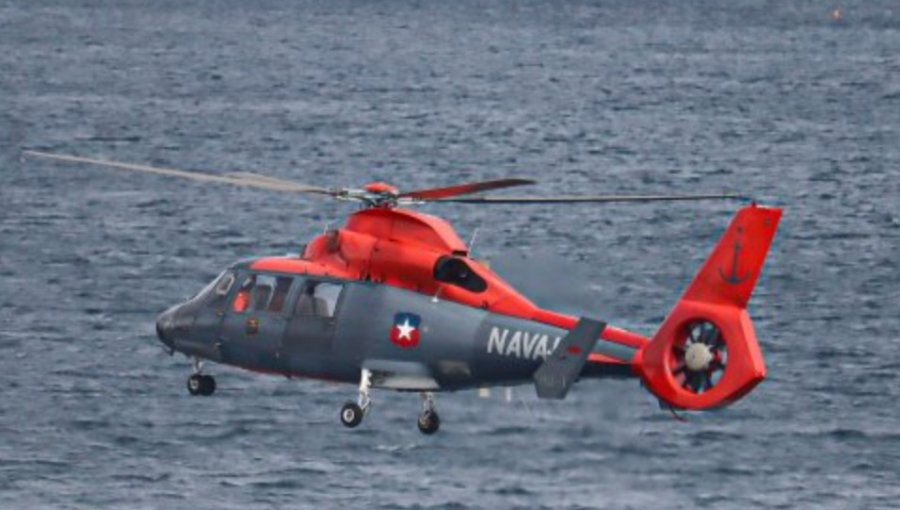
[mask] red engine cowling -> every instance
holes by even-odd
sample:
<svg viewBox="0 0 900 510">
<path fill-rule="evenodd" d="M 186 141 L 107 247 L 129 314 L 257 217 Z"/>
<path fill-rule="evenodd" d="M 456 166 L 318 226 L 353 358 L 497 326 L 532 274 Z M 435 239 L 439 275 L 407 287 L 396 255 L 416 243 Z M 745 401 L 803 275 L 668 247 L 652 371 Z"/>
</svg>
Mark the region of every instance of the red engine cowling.
<svg viewBox="0 0 900 510">
<path fill-rule="evenodd" d="M 754 205 L 739 211 L 709 258 L 651 341 L 637 353 L 633 364 L 647 387 L 665 403 L 679 409 L 702 410 L 728 405 L 746 394 L 766 377 L 766 368 L 746 306 L 755 286 L 778 226 L 782 213 L 780 209 L 758 207 Z"/>
</svg>

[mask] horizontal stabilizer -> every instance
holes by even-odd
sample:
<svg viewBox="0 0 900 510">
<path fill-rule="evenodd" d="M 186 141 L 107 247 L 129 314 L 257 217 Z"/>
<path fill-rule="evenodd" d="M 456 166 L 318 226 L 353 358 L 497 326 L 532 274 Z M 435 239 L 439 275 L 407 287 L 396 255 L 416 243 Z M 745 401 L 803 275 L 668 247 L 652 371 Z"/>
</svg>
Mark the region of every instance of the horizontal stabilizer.
<svg viewBox="0 0 900 510">
<path fill-rule="evenodd" d="M 577 324 L 561 341 L 555 350 L 541 365 L 536 371 L 533 376 L 538 397 L 544 399 L 563 399 L 579 375 L 607 323 L 586 318 L 581 318 Z"/>
</svg>

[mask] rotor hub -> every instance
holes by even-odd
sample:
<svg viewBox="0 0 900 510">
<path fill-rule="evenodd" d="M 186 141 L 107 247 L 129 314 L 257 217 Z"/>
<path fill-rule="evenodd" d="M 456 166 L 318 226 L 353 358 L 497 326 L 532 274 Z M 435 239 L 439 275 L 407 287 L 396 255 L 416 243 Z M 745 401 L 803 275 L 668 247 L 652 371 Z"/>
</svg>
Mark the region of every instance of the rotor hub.
<svg viewBox="0 0 900 510">
<path fill-rule="evenodd" d="M 685 354 L 685 364 L 688 370 L 696 372 L 697 371 L 706 370 L 709 366 L 714 357 L 710 346 L 703 343 L 693 343 L 687 347 Z"/>
<path fill-rule="evenodd" d="M 727 345 L 720 329 L 712 322 L 700 319 L 684 326 L 684 338 L 675 342 L 671 349 L 672 360 L 671 373 L 683 389 L 695 394 L 701 394 L 711 390 L 716 386 L 724 375 L 728 358 Z"/>
<path fill-rule="evenodd" d="M 399 195 L 399 191 L 396 187 L 386 183 L 382 182 L 374 182 L 368 184 L 364 186 L 364 190 L 370 193 L 380 195 L 384 195 L 395 196 Z"/>
</svg>

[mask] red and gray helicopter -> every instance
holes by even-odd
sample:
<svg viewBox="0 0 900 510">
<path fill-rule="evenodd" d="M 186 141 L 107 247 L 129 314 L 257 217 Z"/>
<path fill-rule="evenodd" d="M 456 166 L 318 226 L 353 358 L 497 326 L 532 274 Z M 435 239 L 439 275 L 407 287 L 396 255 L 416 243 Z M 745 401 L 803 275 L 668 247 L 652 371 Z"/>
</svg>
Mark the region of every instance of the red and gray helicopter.
<svg viewBox="0 0 900 510">
<path fill-rule="evenodd" d="M 192 172 L 26 150 L 25 155 L 76 163 L 289 193 L 312 194 L 363 204 L 342 227 L 330 230 L 310 241 L 300 255 L 243 260 L 229 267 L 196 296 L 163 312 L 156 321 L 156 333 L 170 354 L 179 352 L 193 359 L 193 372 L 186 383 L 189 394 L 211 396 L 217 387 L 213 376 L 203 371 L 204 359 L 258 372 L 358 384 L 358 399 L 345 403 L 338 416 L 345 427 L 357 427 L 372 408 L 371 391 L 376 388 L 420 393 L 424 404 L 417 428 L 429 435 L 441 426 L 433 394 L 439 392 L 533 383 L 540 398 L 563 399 L 575 381 L 590 378 L 636 378 L 666 406 L 674 410 L 706 410 L 729 405 L 749 392 L 767 376 L 764 360 L 746 308 L 775 235 L 783 211 L 753 204 L 740 209 L 691 284 L 651 338 L 587 317 L 576 317 L 540 308 L 489 269 L 487 265 L 470 257 L 468 247 L 446 221 L 408 208 L 428 201 L 479 204 L 592 203 L 743 198 L 735 195 L 513 197 L 471 194 L 534 183 L 526 179 L 504 179 L 404 192 L 386 183 L 372 183 L 361 189 L 327 189 L 249 173 L 216 174 Z"/>
</svg>

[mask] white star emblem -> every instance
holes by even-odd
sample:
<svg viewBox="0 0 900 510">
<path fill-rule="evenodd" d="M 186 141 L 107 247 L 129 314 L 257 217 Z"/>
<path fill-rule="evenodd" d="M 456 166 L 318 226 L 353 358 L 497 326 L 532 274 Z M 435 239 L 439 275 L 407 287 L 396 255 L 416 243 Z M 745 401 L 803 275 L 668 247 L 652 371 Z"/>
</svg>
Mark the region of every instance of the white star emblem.
<svg viewBox="0 0 900 510">
<path fill-rule="evenodd" d="M 399 329 L 398 339 L 408 339 L 412 341 L 411 334 L 416 328 L 410 324 L 409 320 L 410 319 L 406 318 L 403 324 L 398 324 L 394 326 Z"/>
</svg>

